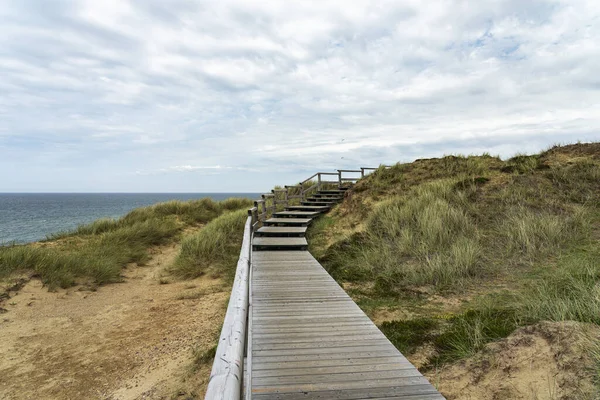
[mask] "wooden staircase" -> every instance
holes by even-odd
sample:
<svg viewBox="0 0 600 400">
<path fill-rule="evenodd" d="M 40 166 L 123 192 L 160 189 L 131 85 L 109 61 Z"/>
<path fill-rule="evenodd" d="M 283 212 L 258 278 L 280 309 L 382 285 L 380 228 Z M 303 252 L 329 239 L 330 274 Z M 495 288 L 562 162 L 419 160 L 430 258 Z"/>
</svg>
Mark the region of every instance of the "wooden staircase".
<svg viewBox="0 0 600 400">
<path fill-rule="evenodd" d="M 334 205 L 341 201 L 347 188 L 342 188 L 334 190 L 322 190 L 301 202 L 301 205 L 292 205 L 285 207 L 284 211 L 274 212 L 271 218 L 265 220 L 263 226 L 255 231 L 252 246 L 253 251 L 263 251 L 294 250 L 303 251 L 307 250 L 308 246 L 305 236 L 307 228 L 313 219 L 326 212 Z"/>
<path fill-rule="evenodd" d="M 345 188 L 375 169 L 362 167 L 358 170 L 338 170 L 334 172 L 318 172 L 297 185 L 276 188 L 255 201 L 246 221 L 241 249 L 231 294 L 206 393 L 206 400 L 241 399 L 264 400 L 355 400 L 370 399 L 443 400 L 444 398 L 392 344 L 314 257 L 307 251 L 306 230 L 313 219 L 325 212 L 345 197 Z M 360 178 L 345 176 L 349 174 L 360 174 Z"/>
</svg>

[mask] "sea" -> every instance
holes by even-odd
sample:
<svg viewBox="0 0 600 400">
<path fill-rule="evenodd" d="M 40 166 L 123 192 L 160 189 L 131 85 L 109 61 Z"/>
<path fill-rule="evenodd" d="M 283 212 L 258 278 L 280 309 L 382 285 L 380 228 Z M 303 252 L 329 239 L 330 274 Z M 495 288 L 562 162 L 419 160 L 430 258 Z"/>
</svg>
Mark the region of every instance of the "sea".
<svg viewBox="0 0 600 400">
<path fill-rule="evenodd" d="M 88 223 L 101 218 L 118 218 L 126 214 L 133 209 L 171 200 L 190 200 L 208 197 L 216 201 L 222 200 L 232 197 L 238 197 L 254 199 L 261 197 L 258 193 L 0 193 L 0 245 L 34 242 L 45 238 L 50 234 L 73 229 L 79 225 Z"/>
</svg>

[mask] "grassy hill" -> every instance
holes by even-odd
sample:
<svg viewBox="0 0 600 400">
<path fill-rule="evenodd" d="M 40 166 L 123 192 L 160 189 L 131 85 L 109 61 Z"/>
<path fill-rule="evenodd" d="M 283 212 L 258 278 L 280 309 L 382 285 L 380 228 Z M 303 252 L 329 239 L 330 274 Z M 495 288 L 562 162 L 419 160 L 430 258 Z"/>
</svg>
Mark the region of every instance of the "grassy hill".
<svg viewBox="0 0 600 400">
<path fill-rule="evenodd" d="M 310 250 L 400 350 L 425 371 L 431 372 L 473 356 L 485 348 L 488 343 L 506 338 L 523 327 L 533 326 L 543 321 L 575 321 L 582 327 L 577 331 L 588 338 L 581 364 L 586 379 L 596 380 L 596 391 L 600 377 L 600 350 L 596 343 L 600 314 L 600 142 L 554 147 L 538 155 L 519 155 L 505 161 L 487 154 L 467 157 L 457 156 L 422 160 L 380 169 L 358 183 L 347 194 L 344 202 L 309 228 Z M 573 398 L 597 398 L 590 388 Z"/>
<path fill-rule="evenodd" d="M 39 277 L 50 289 L 60 287 L 65 288 L 79 283 L 92 286 L 121 281 L 121 269 L 131 262 L 143 265 L 148 259 L 148 251 L 151 247 L 181 240 L 184 232 L 196 229 L 206 224 L 212 227 L 224 221 L 236 221 L 238 228 L 241 220 L 242 231 L 247 209 L 252 205 L 252 200 L 233 198 L 218 202 L 207 198 L 191 201 L 171 201 L 136 209 L 119 219 L 101 219 L 68 232 L 62 232 L 49 236 L 45 242 L 0 247 L 0 283 L 7 280 L 9 288 L 15 276 L 23 275 Z M 181 271 L 183 263 L 179 262 L 174 272 L 178 275 L 188 277 L 199 276 L 202 272 L 193 273 Z M 241 235 L 239 229 L 229 235 L 238 235 L 237 241 L 232 238 L 228 243 L 229 246 L 239 246 Z M 189 261 L 186 265 L 189 270 L 194 263 Z M 206 232 L 201 229 L 200 234 L 206 236 Z M 224 246 L 216 250 L 224 250 Z M 188 239 L 184 247 L 188 246 Z"/>
</svg>

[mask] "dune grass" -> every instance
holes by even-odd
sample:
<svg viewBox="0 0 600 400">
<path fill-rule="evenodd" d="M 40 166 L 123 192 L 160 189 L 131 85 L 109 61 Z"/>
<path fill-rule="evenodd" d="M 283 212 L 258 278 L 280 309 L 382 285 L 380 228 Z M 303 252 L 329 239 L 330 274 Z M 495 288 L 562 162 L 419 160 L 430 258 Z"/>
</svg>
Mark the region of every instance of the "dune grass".
<svg viewBox="0 0 600 400">
<path fill-rule="evenodd" d="M 45 242 L 31 244 L 0 247 L 0 278 L 4 278 L 14 273 L 29 273 L 39 277 L 49 288 L 68 287 L 80 282 L 96 285 L 119 281 L 122 267 L 130 263 L 142 264 L 148 260 L 148 249 L 153 246 L 164 244 L 179 237 L 182 231 L 188 227 L 208 222 L 220 215 L 229 213 L 241 208 L 246 209 L 252 202 L 247 199 L 229 199 L 218 203 L 208 198 L 189 202 L 172 201 L 134 210 L 122 218 L 115 220 L 99 220 L 87 225 L 83 225 L 72 231 L 52 235 Z"/>
<path fill-rule="evenodd" d="M 383 308 L 408 304 L 413 317 L 383 323 L 380 328 L 400 350 L 410 354 L 427 342 L 436 349 L 429 361 L 431 367 L 469 356 L 482 349 L 485 344 L 507 336 L 517 328 L 543 320 L 558 321 L 572 320 L 600 325 L 600 143 L 582 145 L 558 146 L 536 155 L 518 155 L 505 161 L 488 155 L 467 157 L 452 156 L 381 168 L 355 185 L 343 203 L 321 222 L 312 225 L 308 234 L 312 252 L 339 283 L 356 285 L 363 288 L 357 302 L 362 305 L 364 295 L 374 304 L 381 303 Z M 445 315 L 443 306 L 436 312 L 426 305 L 431 292 L 440 298 L 460 298 L 466 292 L 477 293 L 465 303 Z M 418 295 L 423 306 L 415 306 L 405 301 Z"/>
<path fill-rule="evenodd" d="M 85 225 L 80 226 L 74 230 L 70 231 L 56 233 L 48 236 L 49 241 L 72 236 L 85 235 L 91 235 L 118 230 L 118 229 L 151 220 L 160 220 L 164 218 L 173 218 L 183 225 L 187 226 L 203 224 L 208 222 L 225 212 L 251 207 L 253 202 L 249 199 L 239 198 L 232 198 L 221 201 L 215 201 L 209 198 L 203 198 L 198 200 L 184 201 L 174 200 L 156 204 L 151 206 L 134 209 L 123 217 L 118 219 L 101 219 Z"/>
<path fill-rule="evenodd" d="M 235 273 L 235 269 L 241 248 L 245 223 L 247 218 L 247 210 L 244 209 L 222 215 L 210 222 L 199 232 L 185 239 L 182 244 L 181 250 L 171 270 L 175 275 L 185 278 L 194 278 L 209 272 L 213 274 L 231 278 Z"/>
</svg>

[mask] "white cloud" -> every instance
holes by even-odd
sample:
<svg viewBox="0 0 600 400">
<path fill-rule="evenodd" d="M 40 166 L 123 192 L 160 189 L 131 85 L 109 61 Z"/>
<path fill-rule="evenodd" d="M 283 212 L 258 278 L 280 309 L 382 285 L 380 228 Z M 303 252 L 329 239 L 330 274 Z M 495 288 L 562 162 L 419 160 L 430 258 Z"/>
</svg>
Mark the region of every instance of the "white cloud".
<svg viewBox="0 0 600 400">
<path fill-rule="evenodd" d="M 0 168 L 15 168 L 10 180 L 0 184 L 0 191 L 36 183 L 48 173 L 48 186 L 38 190 L 85 190 L 92 174 L 104 190 L 123 190 L 141 186 L 150 190 L 246 190 L 299 179 L 303 173 L 321 168 L 358 167 L 357 163 L 374 165 L 451 151 L 495 150 L 508 153 L 548 142 L 600 139 L 600 83 L 596 69 L 600 62 L 600 4 L 590 0 L 553 0 L 477 2 L 451 1 L 391 1 L 251 2 L 239 0 L 209 1 L 175 0 L 53 1 L 51 6 L 44 0 L 7 0 L 0 7 Z M 194 170 L 203 174 L 179 174 L 199 181 L 168 180 L 171 174 Z M 136 181 L 152 174 L 153 181 Z"/>
</svg>

